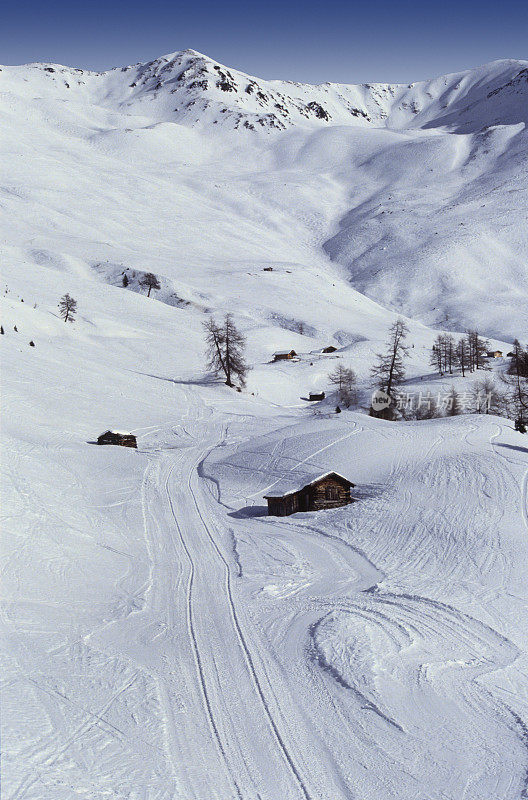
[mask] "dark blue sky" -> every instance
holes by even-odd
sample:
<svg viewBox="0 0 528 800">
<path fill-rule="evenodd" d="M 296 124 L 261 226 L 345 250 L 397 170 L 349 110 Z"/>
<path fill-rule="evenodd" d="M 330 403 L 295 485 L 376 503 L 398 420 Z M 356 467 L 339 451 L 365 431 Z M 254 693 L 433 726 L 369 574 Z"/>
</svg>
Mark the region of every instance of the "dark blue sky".
<svg viewBox="0 0 528 800">
<path fill-rule="evenodd" d="M 409 0 L 348 2 L 340 0 L 308 0 L 301 8 L 273 0 L 255 6 L 239 0 L 203 0 L 195 4 L 161 0 L 119 2 L 115 0 L 54 1 L 14 0 L 3 5 L 0 26 L 0 62 L 8 65 L 42 60 L 93 69 L 102 69 L 149 60 L 166 53 L 191 47 L 233 67 L 263 77 L 315 82 L 413 81 L 473 66 L 499 58 L 528 58 L 528 0 L 513 0 L 507 3 L 490 0 L 469 0 L 417 3 Z"/>
</svg>

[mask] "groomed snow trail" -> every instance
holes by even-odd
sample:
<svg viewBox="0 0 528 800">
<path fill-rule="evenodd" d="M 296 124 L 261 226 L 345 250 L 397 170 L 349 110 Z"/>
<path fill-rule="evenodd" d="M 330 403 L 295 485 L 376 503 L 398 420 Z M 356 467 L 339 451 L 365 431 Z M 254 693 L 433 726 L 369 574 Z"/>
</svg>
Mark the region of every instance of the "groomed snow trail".
<svg viewBox="0 0 528 800">
<path fill-rule="evenodd" d="M 390 591 L 383 575 L 352 543 L 358 536 L 339 539 L 318 515 L 307 525 L 305 520 L 227 519 L 225 510 L 217 501 L 215 484 L 201 477 L 203 462 L 214 449 L 238 440 L 228 433 L 229 418 L 202 405 L 195 394 L 185 391 L 189 417 L 175 433 L 177 442 L 150 454 L 146 495 L 152 549 L 159 548 L 154 564 L 151 601 L 165 618 L 171 644 L 163 659 L 168 671 L 159 675 L 167 746 L 183 798 L 210 799 L 351 798 L 381 790 L 387 798 L 422 800 L 424 770 L 433 786 L 430 796 L 476 798 L 491 792 L 494 798 L 516 798 L 522 785 L 523 763 L 528 757 L 522 719 L 479 680 L 516 664 L 520 650 L 500 630 L 500 613 L 492 598 L 508 579 L 508 559 L 499 534 L 505 497 L 515 489 L 508 471 L 474 451 L 489 439 L 469 423 L 461 426 L 453 436 L 462 451 L 454 457 L 438 455 L 434 467 L 416 469 L 416 477 L 436 499 L 436 509 L 422 519 L 423 532 L 430 536 L 429 556 L 444 563 L 444 586 L 459 584 L 475 606 L 477 618 L 433 597 L 436 589 L 424 579 L 421 594 Z M 412 474 L 407 463 L 413 452 L 412 439 L 402 430 L 401 445 L 392 463 L 393 481 L 406 474 L 408 482 L 391 511 L 373 501 L 369 513 L 371 526 L 379 525 L 378 538 L 388 546 L 395 535 L 409 552 L 408 570 L 428 575 L 423 539 L 416 538 Z M 253 543 L 258 570 L 244 576 L 235 543 L 245 536 Z M 480 499 L 469 521 L 455 491 L 463 475 L 467 489 Z M 294 568 L 292 580 L 274 579 L 268 558 L 274 559 L 279 576 L 290 560 Z M 484 755 L 500 728 L 505 746 L 484 761 Z M 458 563 L 460 536 L 474 574 Z M 426 458 L 446 444 L 443 434 L 431 439 Z M 347 446 L 350 434 L 338 433 L 328 447 Z M 412 539 L 404 534 L 406 519 L 415 533 Z M 432 733 L 430 741 L 422 741 L 426 730 Z M 452 506 L 449 522 L 444 514 Z"/>
<path fill-rule="evenodd" d="M 522 800 L 528 790 L 526 586 L 522 566 L 526 561 L 526 452 L 496 420 L 459 419 L 390 427 L 357 415 L 348 420 L 251 418 L 251 406 L 202 388 L 166 384 L 180 421 L 152 427 L 140 442 L 139 452 L 84 446 L 83 455 L 93 460 L 79 481 L 77 464 L 58 439 L 49 449 L 50 465 L 60 463 L 60 472 L 51 472 L 50 492 L 38 458 L 40 493 L 36 498 L 21 466 L 30 449 L 9 461 L 16 495 L 40 512 L 28 539 L 13 551 L 5 567 L 21 584 L 33 537 L 58 514 L 54 545 L 43 549 L 37 573 L 66 574 L 71 609 L 53 581 L 43 583 L 41 597 L 4 604 L 7 652 L 13 664 L 7 683 L 25 698 L 21 738 L 12 740 L 7 755 L 15 763 L 6 794 L 7 800 L 103 800 Z M 353 474 L 361 469 L 360 453 L 373 485 L 359 503 L 335 511 L 278 519 L 244 513 L 242 497 L 260 502 L 260 489 L 281 474 L 337 465 Z M 60 476 L 65 506 L 56 512 L 54 484 Z M 101 599 L 81 576 L 95 570 L 96 576 Z M 90 496 L 88 481 L 104 491 Z"/>
<path fill-rule="evenodd" d="M 198 466 L 214 447 L 223 445 L 226 428 L 192 397 L 188 406 L 198 408 L 197 418 L 187 420 L 180 429 L 174 429 L 177 446 L 152 452 L 145 482 L 145 504 L 149 545 L 153 558 L 152 584 L 147 615 L 164 617 L 164 650 L 159 680 L 167 748 L 182 797 L 203 800 L 238 798 L 242 800 L 339 798 L 350 796 L 339 776 L 328 768 L 324 743 L 316 739 L 304 713 L 288 695 L 287 679 L 265 640 L 238 600 L 233 585 L 238 576 L 230 536 L 218 513 L 211 510 L 216 504 L 207 482 L 198 478 Z M 305 557 L 320 561 L 319 570 L 329 565 L 320 556 L 321 547 L 308 543 Z M 373 567 L 364 559 L 365 579 L 358 584 L 366 586 L 372 584 Z M 337 552 L 347 547 L 338 541 L 334 545 Z M 321 574 L 331 587 L 333 576 Z M 356 569 L 361 557 L 353 553 Z M 305 638 L 306 626 L 299 632 Z"/>
</svg>

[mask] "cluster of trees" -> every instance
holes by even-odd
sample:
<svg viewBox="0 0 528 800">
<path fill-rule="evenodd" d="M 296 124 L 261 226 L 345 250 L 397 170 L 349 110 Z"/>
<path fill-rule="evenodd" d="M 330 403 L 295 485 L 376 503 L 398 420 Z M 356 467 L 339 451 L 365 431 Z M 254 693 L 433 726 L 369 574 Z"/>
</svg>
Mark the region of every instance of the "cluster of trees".
<svg viewBox="0 0 528 800">
<path fill-rule="evenodd" d="M 139 285 L 147 289 L 147 297 L 150 297 L 151 292 L 154 288 L 154 290 L 161 290 L 161 285 L 158 277 L 153 273 L 147 272 L 139 281 Z M 122 277 L 122 286 L 126 289 L 129 285 L 130 281 L 128 276 L 126 272 L 123 272 Z"/>
<path fill-rule="evenodd" d="M 478 331 L 469 331 L 457 341 L 452 334 L 442 334 L 437 337 L 433 345 L 431 355 L 431 364 L 436 368 L 440 375 L 452 374 L 459 369 L 464 377 L 467 372 L 472 373 L 476 370 L 483 367 L 485 358 L 490 346 L 488 341 L 480 336 Z"/>
<path fill-rule="evenodd" d="M 494 414 L 509 416 L 515 420 L 516 429 L 525 432 L 528 424 L 528 349 L 523 348 L 518 341 L 514 342 L 508 374 L 501 376 L 506 386 L 503 392 L 489 375 L 474 383 L 469 392 L 459 394 L 453 386 L 441 405 L 429 395 L 424 402 L 408 406 L 402 398 L 399 389 L 405 379 L 405 359 L 410 355 L 406 340 L 409 331 L 405 322 L 400 317 L 390 328 L 385 352 L 377 355 L 377 360 L 372 371 L 375 386 L 386 394 L 386 406 L 377 410 L 371 407 L 371 415 L 390 419 L 414 417 L 420 419 L 431 418 L 445 414 L 453 416 L 464 412 Z M 457 341 L 451 334 L 444 334 L 437 337 L 432 349 L 432 361 L 441 375 L 460 369 L 463 376 L 483 367 L 486 354 L 489 349 L 489 342 L 478 335 L 478 331 L 470 331 Z"/>
<path fill-rule="evenodd" d="M 514 411 L 515 425 L 516 429 L 525 434 L 528 426 L 528 348 L 523 348 L 516 338 L 513 344 L 512 355 L 508 372 L 504 379 L 509 388 L 510 394 L 510 401 Z"/>
<path fill-rule="evenodd" d="M 416 419 L 420 420 L 436 418 L 444 416 L 456 416 L 464 413 L 508 415 L 508 399 L 506 394 L 500 390 L 492 379 L 488 376 L 481 380 L 474 381 L 468 391 L 458 392 L 454 386 L 444 395 L 439 394 L 436 398 L 430 393 L 413 398 L 414 402 L 407 406 L 403 403 L 398 405 L 403 419 Z"/>
<path fill-rule="evenodd" d="M 508 371 L 508 375 L 519 375 L 521 378 L 528 379 L 528 348 L 523 348 L 519 341 L 516 339 L 513 344 L 510 365 Z"/>
<path fill-rule="evenodd" d="M 405 380 L 405 361 L 409 355 L 407 340 L 409 330 L 404 320 L 399 317 L 390 328 L 385 351 L 379 354 L 371 371 L 375 388 L 381 390 L 386 401 L 381 409 L 370 408 L 371 415 L 389 419 L 404 418 L 423 419 L 446 415 L 453 416 L 466 412 L 471 413 L 511 415 L 515 421 L 517 430 L 525 431 L 528 420 L 528 350 L 515 341 L 509 369 L 503 379 L 507 390 L 501 391 L 490 375 L 474 382 L 469 391 L 460 394 L 454 387 L 441 399 L 434 399 L 430 394 L 409 406 L 402 400 L 401 387 Z M 214 374 L 224 376 L 226 385 L 233 387 L 235 378 L 244 387 L 248 368 L 244 356 L 245 338 L 237 328 L 231 314 L 226 314 L 220 323 L 211 316 L 204 324 L 208 367 Z M 440 374 L 452 374 L 458 367 L 464 375 L 483 367 L 489 343 L 475 331 L 470 331 L 457 341 L 450 333 L 437 336 L 432 352 L 434 360 Z M 349 407 L 357 402 L 357 380 L 353 370 L 339 363 L 328 376 L 331 384 L 335 386 L 340 404 Z"/>
</svg>

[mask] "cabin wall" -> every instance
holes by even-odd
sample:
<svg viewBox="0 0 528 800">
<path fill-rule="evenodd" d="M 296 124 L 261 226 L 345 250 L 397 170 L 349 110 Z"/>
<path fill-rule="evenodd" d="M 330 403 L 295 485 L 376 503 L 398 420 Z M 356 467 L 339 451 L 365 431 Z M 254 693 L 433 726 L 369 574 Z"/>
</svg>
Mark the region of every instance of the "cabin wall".
<svg viewBox="0 0 528 800">
<path fill-rule="evenodd" d="M 334 479 L 328 478 L 314 486 L 309 486 L 297 492 L 278 498 L 268 498 L 268 515 L 273 516 L 287 516 L 300 511 L 314 511 L 341 507 L 351 503 L 350 490 Z M 332 496 L 327 498 L 327 490 Z"/>
<path fill-rule="evenodd" d="M 133 448 L 137 448 L 137 442 L 135 436 L 131 435 L 130 436 L 126 435 L 105 435 L 98 437 L 97 442 L 100 445 L 115 445 L 129 447 Z"/>
<path fill-rule="evenodd" d="M 294 493 L 281 498 L 268 498 L 268 514 L 272 516 L 287 516 L 300 510 L 299 499 L 299 493 Z"/>
<path fill-rule="evenodd" d="M 137 448 L 136 438 L 132 439 L 128 438 L 119 442 L 119 444 L 126 447 Z"/>
<path fill-rule="evenodd" d="M 335 480 L 329 479 L 321 482 L 311 488 L 310 509 L 316 510 L 336 508 L 349 504 L 351 501 L 350 494 L 350 490 Z M 327 498 L 327 490 L 331 496 Z"/>
</svg>

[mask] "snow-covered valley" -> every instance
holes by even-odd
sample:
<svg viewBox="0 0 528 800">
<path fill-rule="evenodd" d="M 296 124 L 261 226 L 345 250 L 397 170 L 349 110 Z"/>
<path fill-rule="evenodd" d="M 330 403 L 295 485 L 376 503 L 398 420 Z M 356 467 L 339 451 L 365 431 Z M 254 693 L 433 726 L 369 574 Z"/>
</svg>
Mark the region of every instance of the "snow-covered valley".
<svg viewBox="0 0 528 800">
<path fill-rule="evenodd" d="M 528 443 L 505 417 L 478 415 L 395 423 L 369 417 L 362 410 L 371 389 L 370 368 L 399 312 L 410 328 L 409 391 L 468 390 L 473 378 L 436 376 L 428 360 L 438 330 L 476 327 L 505 353 L 514 337 L 528 339 L 526 140 L 527 62 L 506 61 L 414 86 L 313 87 L 254 79 L 187 51 L 146 64 L 98 75 L 45 64 L 0 71 L 2 252 L 3 538 L 3 791 L 9 800 L 298 800 L 519 800 L 528 795 L 528 586 Z M 354 481 L 356 502 L 341 509 L 276 518 L 266 516 L 264 496 L 277 482 L 299 482 L 333 469 Z M 202 321 L 232 311 L 247 339 L 248 387 L 239 394 L 206 373 Z M 336 413 L 327 373 L 341 362 L 357 372 L 361 407 Z M 97 435 L 114 426 L 137 434 L 138 450 L 93 446 Z M 57 303 L 67 291 L 79 302 L 72 325 L 59 319 Z M 147 271 L 158 275 L 161 287 L 148 297 L 139 283 Z M 290 363 L 270 363 L 274 351 L 294 347 L 299 357 Z M 323 387 L 329 400 L 310 405 L 301 397 Z M 254 123 L 275 105 L 280 125 Z"/>
</svg>

